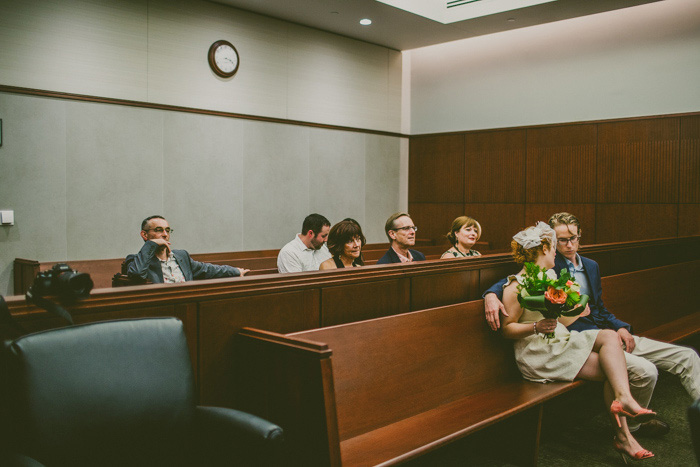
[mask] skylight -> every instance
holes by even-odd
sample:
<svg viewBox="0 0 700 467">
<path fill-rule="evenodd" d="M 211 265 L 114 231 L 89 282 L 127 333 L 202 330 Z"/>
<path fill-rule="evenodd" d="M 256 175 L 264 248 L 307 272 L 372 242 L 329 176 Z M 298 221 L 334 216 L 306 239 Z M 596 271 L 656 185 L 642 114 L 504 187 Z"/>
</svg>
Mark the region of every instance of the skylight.
<svg viewBox="0 0 700 467">
<path fill-rule="evenodd" d="M 441 23 L 447 24 L 518 9 L 551 2 L 557 0 L 375 0 L 380 2 Z"/>
</svg>

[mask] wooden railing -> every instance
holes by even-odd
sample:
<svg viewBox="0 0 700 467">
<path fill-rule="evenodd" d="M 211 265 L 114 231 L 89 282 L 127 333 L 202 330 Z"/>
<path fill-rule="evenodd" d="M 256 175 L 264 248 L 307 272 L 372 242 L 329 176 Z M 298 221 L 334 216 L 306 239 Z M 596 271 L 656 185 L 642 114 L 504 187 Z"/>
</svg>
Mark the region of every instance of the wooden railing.
<svg viewBox="0 0 700 467">
<path fill-rule="evenodd" d="M 41 262 L 36 260 L 16 258 L 14 262 L 14 295 L 23 295 L 32 284 L 38 273 L 52 268 L 57 263 L 67 263 L 75 270 L 90 274 L 96 288 L 103 288 L 112 287 L 112 277 L 121 271 L 124 258 Z M 192 254 L 192 258 L 197 261 L 245 268 L 251 270 L 251 275 L 277 273 L 277 261 L 278 249 L 268 250 L 242 251 Z M 389 243 L 366 244 L 362 250 L 367 264 L 375 264 L 388 248 Z M 434 245 L 432 240 L 420 240 L 416 241 L 416 247 L 428 257 L 432 258 L 440 255 L 449 247 L 445 245 Z M 481 251 L 487 252 L 491 249 L 488 243 L 482 242 L 477 245 Z"/>
</svg>

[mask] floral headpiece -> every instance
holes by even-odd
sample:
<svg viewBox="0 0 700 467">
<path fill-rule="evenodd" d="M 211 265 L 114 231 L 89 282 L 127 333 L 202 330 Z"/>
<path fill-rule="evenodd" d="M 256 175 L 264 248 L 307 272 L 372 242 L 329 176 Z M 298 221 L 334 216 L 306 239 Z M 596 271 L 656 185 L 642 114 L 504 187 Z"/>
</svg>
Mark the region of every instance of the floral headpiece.
<svg viewBox="0 0 700 467">
<path fill-rule="evenodd" d="M 556 233 L 549 225 L 540 221 L 533 227 L 529 227 L 513 236 L 513 239 L 525 249 L 529 249 L 541 245 L 543 237 L 550 240 L 550 247 L 556 247 Z"/>
</svg>

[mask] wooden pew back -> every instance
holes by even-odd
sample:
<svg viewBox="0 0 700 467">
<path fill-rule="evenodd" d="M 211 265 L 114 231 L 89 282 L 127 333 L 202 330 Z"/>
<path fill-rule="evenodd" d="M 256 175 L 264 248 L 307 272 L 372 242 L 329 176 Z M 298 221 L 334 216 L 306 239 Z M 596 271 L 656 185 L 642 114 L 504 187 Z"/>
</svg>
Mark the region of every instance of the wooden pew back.
<svg viewBox="0 0 700 467">
<path fill-rule="evenodd" d="M 123 259 L 118 258 L 106 259 L 41 262 L 34 260 L 16 258 L 14 264 L 14 294 L 19 295 L 24 294 L 32 284 L 34 279 L 38 273 L 49 269 L 59 262 L 68 263 L 73 269 L 90 274 L 96 288 L 107 288 L 114 284 L 113 277 L 122 270 Z M 271 274 L 277 272 L 277 257 L 280 249 L 260 250 L 191 254 L 192 258 L 197 261 L 250 269 L 254 275 Z M 382 257 L 389 247 L 389 243 L 374 243 L 364 245 L 363 252 L 368 265 L 375 264 L 378 259 Z M 445 246 L 435 246 L 431 240 L 416 240 L 416 248 L 433 260 L 448 248 Z M 483 242 L 478 245 L 485 252 L 489 251 L 488 243 Z M 129 282 L 121 278 L 117 282 L 118 286 Z"/>
<path fill-rule="evenodd" d="M 514 364 L 512 344 L 489 330 L 483 318 L 483 300 L 390 317 L 296 333 L 289 336 L 327 344 L 333 352 L 332 357 L 339 435 L 341 441 L 423 412 L 507 381 L 519 380 L 520 376 Z"/>
<path fill-rule="evenodd" d="M 603 300 L 607 308 L 620 319 L 631 324 L 635 334 L 645 335 L 651 331 L 655 332 L 675 321 L 678 329 L 669 328 L 665 331 L 666 335 L 656 334 L 652 336 L 666 340 L 678 340 L 691 334 L 695 328 L 690 323 L 695 320 L 700 309 L 698 302 L 693 299 L 692 291 L 700 285 L 700 260 L 642 270 L 635 272 L 603 277 Z"/>
</svg>

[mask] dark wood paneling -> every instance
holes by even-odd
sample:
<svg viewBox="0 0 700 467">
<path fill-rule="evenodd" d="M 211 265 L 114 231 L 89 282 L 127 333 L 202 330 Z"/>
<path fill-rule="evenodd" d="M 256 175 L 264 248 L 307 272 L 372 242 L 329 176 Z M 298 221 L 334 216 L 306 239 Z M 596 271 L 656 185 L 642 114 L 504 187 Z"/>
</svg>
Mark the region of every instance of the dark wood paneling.
<svg viewBox="0 0 700 467">
<path fill-rule="evenodd" d="M 317 288 L 295 292 L 277 293 L 202 302 L 199 306 L 199 335 L 207 335 L 199 344 L 200 376 L 200 399 L 202 404 L 209 405 L 231 407 L 234 403 L 232 399 L 235 377 L 230 369 L 234 366 L 233 337 L 241 327 L 248 326 L 280 332 L 289 332 L 318 327 L 320 323 L 320 293 Z"/>
<path fill-rule="evenodd" d="M 491 243 L 492 248 L 497 249 L 509 248 L 512 236 L 526 226 L 525 219 L 525 204 L 468 204 L 464 206 L 466 213 L 480 222 L 483 231 L 481 240 L 487 241 Z"/>
<path fill-rule="evenodd" d="M 464 195 L 464 135 L 448 135 L 446 136 L 412 138 L 410 142 L 409 173 L 414 175 L 409 177 L 409 202 L 415 202 L 462 203 Z"/>
<path fill-rule="evenodd" d="M 674 204 L 602 204 L 597 206 L 596 213 L 596 243 L 603 243 L 617 242 L 647 239 L 673 237 L 677 237 L 678 213 L 678 206 Z"/>
<path fill-rule="evenodd" d="M 617 123 L 599 123 L 599 134 L 597 168 L 597 203 L 674 203 L 678 201 L 679 137 L 679 128 L 680 122 L 678 118 L 661 118 Z"/>
<path fill-rule="evenodd" d="M 680 166 L 679 189 L 679 203 L 700 203 L 700 116 L 694 116 L 681 118 L 680 141 Z"/>
<path fill-rule="evenodd" d="M 526 225 L 533 225 L 538 221 L 548 222 L 549 218 L 553 214 L 561 212 L 568 212 L 575 215 L 579 220 L 581 224 L 581 231 L 584 232 L 586 242 L 590 244 L 596 243 L 595 234 L 595 219 L 596 204 L 527 204 L 525 212 L 525 221 Z"/>
<path fill-rule="evenodd" d="M 527 185 L 526 190 L 528 203 L 588 203 L 595 202 L 596 171 L 596 125 L 571 125 L 552 128 L 534 129 L 527 131 Z"/>
<path fill-rule="evenodd" d="M 322 314 L 321 321 L 321 326 L 330 326 L 401 313 L 409 312 L 410 286 L 410 279 L 405 278 L 383 281 L 377 281 L 323 288 L 321 299 Z"/>
<path fill-rule="evenodd" d="M 522 130 L 502 131 L 468 133 L 465 137 L 465 194 L 464 203 L 522 203 L 525 199 L 525 186 L 526 132 Z"/>
<path fill-rule="evenodd" d="M 446 250 L 450 247 L 449 243 L 445 237 L 451 226 L 455 218 L 465 214 L 463 203 L 447 204 L 419 203 L 410 203 L 409 210 L 415 225 L 418 227 L 417 238 L 434 240 L 436 245 L 444 245 Z"/>
<path fill-rule="evenodd" d="M 479 271 L 457 271 L 441 274 L 435 274 L 420 276 L 414 276 L 411 280 L 411 310 L 419 310 L 474 300 L 480 298 L 479 283 Z M 471 261 L 472 258 L 449 259 L 449 261 Z"/>
<path fill-rule="evenodd" d="M 700 204 L 679 204 L 678 236 L 685 236 L 700 235 Z"/>
</svg>

